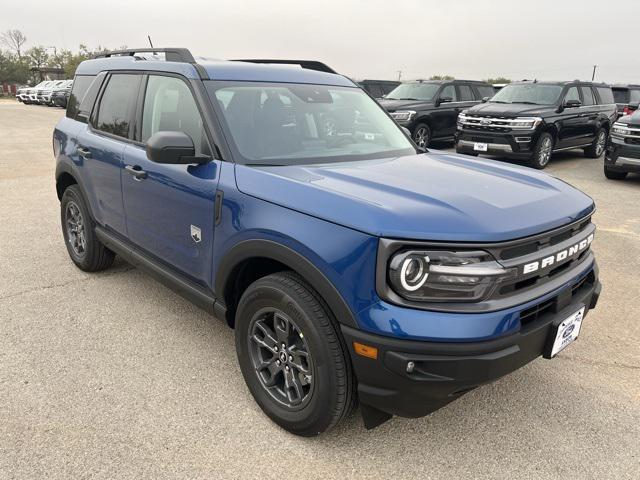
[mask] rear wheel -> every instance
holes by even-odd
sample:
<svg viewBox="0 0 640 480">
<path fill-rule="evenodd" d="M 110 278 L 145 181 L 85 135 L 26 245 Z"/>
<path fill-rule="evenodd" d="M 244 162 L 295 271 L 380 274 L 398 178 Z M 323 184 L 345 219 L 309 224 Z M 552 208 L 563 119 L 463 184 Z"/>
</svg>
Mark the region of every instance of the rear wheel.
<svg viewBox="0 0 640 480">
<path fill-rule="evenodd" d="M 606 165 L 604 167 L 604 174 L 607 179 L 618 180 L 622 180 L 626 178 L 629 172 L 613 170 Z"/>
<path fill-rule="evenodd" d="M 547 165 L 553 152 L 554 142 L 553 136 L 549 133 L 545 132 L 540 135 L 534 149 L 534 153 L 529 162 L 530 166 L 537 169 L 544 169 Z"/>
<path fill-rule="evenodd" d="M 94 231 L 95 225 L 90 215 L 85 201 L 77 185 L 71 185 L 65 191 L 61 200 L 61 220 L 64 239 L 69 255 L 74 263 L 83 271 L 91 272 L 103 270 L 111 266 L 116 255 L 99 241 Z"/>
<path fill-rule="evenodd" d="M 601 128 L 597 132 L 593 142 L 590 146 L 584 149 L 585 156 L 589 158 L 597 158 L 601 157 L 605 150 L 606 142 L 607 138 L 607 134 L 606 130 Z"/>
<path fill-rule="evenodd" d="M 427 148 L 431 140 L 431 131 L 429 126 L 423 123 L 419 123 L 415 128 L 412 137 L 417 146 L 421 148 Z"/>
<path fill-rule="evenodd" d="M 316 435 L 336 425 L 351 411 L 355 400 L 355 381 L 347 351 L 335 320 L 321 298 L 303 279 L 293 272 L 281 272 L 259 279 L 247 288 L 240 301 L 236 315 L 235 336 L 238 359 L 244 379 L 256 402 L 273 421 L 291 433 L 304 436 Z"/>
</svg>

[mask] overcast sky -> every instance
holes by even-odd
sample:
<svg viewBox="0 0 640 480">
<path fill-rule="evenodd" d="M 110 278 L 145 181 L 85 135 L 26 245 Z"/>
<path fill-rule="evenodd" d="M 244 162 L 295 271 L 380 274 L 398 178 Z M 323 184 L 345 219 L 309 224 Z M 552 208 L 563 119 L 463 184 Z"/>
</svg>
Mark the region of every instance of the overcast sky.
<svg viewBox="0 0 640 480">
<path fill-rule="evenodd" d="M 19 29 L 28 37 L 28 47 L 38 44 L 76 49 L 79 43 L 112 48 L 122 45 L 132 47 L 147 46 L 147 34 L 151 35 L 155 46 L 189 47 L 194 54 L 216 58 L 280 58 L 317 59 L 356 79 L 369 78 L 396 79 L 401 69 L 403 79 L 424 78 L 434 74 L 449 74 L 459 78 L 479 79 L 497 76 L 546 79 L 590 79 L 594 63 L 598 65 L 596 80 L 611 82 L 640 82 L 640 64 L 638 60 L 637 21 L 640 16 L 640 0 L 595 1 L 591 0 L 335 0 L 189 0 L 121 1 L 66 0 L 59 2 L 9 0 L 0 8 L 0 30 Z"/>
</svg>

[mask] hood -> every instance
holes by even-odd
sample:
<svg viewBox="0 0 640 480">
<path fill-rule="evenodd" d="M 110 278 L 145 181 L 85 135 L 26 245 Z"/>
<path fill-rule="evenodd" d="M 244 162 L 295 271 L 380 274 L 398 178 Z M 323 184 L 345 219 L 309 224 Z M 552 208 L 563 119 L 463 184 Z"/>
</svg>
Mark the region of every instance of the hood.
<svg viewBox="0 0 640 480">
<path fill-rule="evenodd" d="M 489 242 L 509 240 L 544 232 L 582 218 L 594 209 L 593 201 L 586 195 L 562 181 L 532 169 L 481 159 L 431 150 L 424 154 L 378 160 L 301 166 L 279 166 L 261 167 L 236 165 L 236 179 L 239 190 L 249 195 L 338 224 L 380 237 L 420 240 Z"/>
<path fill-rule="evenodd" d="M 424 108 L 431 107 L 435 104 L 431 101 L 423 100 L 403 100 L 383 99 L 379 101 L 380 105 L 388 111 L 393 112 L 397 110 L 414 109 L 419 109 Z"/>
<path fill-rule="evenodd" d="M 634 112 L 630 115 L 626 115 L 621 117 L 616 121 L 619 123 L 627 124 L 636 126 L 640 125 L 640 109 Z"/>
<path fill-rule="evenodd" d="M 499 103 L 488 102 L 479 104 L 467 109 L 465 113 L 479 115 L 511 117 L 522 116 L 535 116 L 542 115 L 546 113 L 554 112 L 558 107 L 554 105 L 547 106 L 522 104 L 505 104 Z"/>
</svg>

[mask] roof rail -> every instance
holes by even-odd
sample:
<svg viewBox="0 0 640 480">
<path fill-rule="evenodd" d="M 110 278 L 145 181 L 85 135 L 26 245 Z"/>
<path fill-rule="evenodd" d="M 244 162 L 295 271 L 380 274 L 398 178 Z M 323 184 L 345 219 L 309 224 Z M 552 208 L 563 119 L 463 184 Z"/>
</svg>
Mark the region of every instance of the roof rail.
<svg viewBox="0 0 640 480">
<path fill-rule="evenodd" d="M 189 50 L 185 48 L 140 48 L 138 49 L 128 49 L 109 51 L 97 54 L 94 58 L 108 58 L 114 56 L 135 56 L 136 53 L 164 53 L 166 61 L 182 62 L 187 63 L 196 63 L 195 59 Z"/>
<path fill-rule="evenodd" d="M 305 69 L 314 70 L 328 73 L 337 74 L 337 72 L 322 62 L 310 60 L 293 60 L 271 59 L 234 59 L 230 61 L 237 61 L 250 63 L 267 64 L 274 64 L 297 65 Z"/>
<path fill-rule="evenodd" d="M 189 50 L 185 48 L 140 48 L 138 49 L 126 49 L 103 52 L 96 55 L 92 58 L 107 58 L 121 56 L 129 56 L 133 57 L 138 53 L 151 53 L 155 54 L 160 53 L 165 53 L 165 61 L 188 63 L 194 66 L 202 80 L 209 80 L 209 77 L 206 71 L 202 65 L 198 64 Z"/>
</svg>

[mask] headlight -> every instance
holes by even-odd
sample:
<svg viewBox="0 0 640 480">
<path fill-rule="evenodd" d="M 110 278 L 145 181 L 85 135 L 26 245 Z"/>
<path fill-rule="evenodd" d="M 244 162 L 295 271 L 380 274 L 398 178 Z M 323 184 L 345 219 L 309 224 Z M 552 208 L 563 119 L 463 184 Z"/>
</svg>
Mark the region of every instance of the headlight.
<svg viewBox="0 0 640 480">
<path fill-rule="evenodd" d="M 615 134 L 622 135 L 626 135 L 630 133 L 630 132 L 629 128 L 623 123 L 615 122 L 612 128 L 612 133 Z"/>
<path fill-rule="evenodd" d="M 478 302 L 490 295 L 496 287 L 506 280 L 514 278 L 517 274 L 517 269 L 506 269 L 496 262 L 491 255 L 482 251 L 448 251 L 426 250 L 409 250 L 395 254 L 389 262 L 388 279 L 393 290 L 402 297 L 410 301 L 429 302 Z"/>
<path fill-rule="evenodd" d="M 513 128 L 529 129 L 533 129 L 539 125 L 543 120 L 539 117 L 518 117 L 511 122 L 510 125 Z"/>
<path fill-rule="evenodd" d="M 395 112 L 391 112 L 390 115 L 394 120 L 399 121 L 409 121 L 415 116 L 416 112 L 414 111 L 397 111 Z"/>
</svg>

